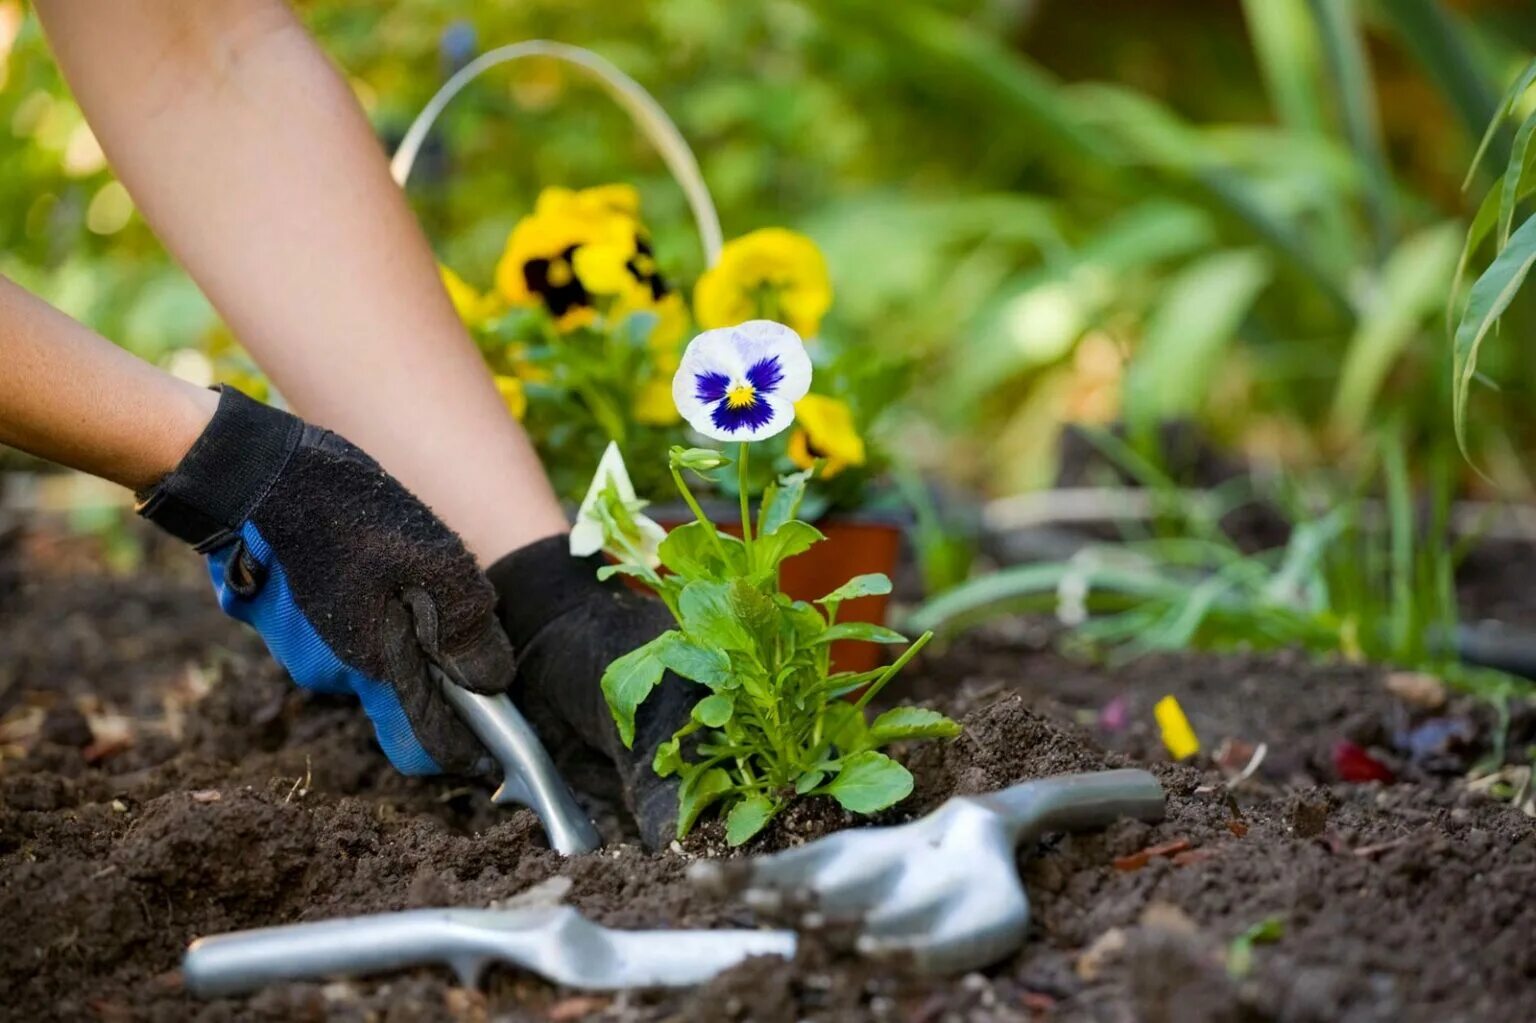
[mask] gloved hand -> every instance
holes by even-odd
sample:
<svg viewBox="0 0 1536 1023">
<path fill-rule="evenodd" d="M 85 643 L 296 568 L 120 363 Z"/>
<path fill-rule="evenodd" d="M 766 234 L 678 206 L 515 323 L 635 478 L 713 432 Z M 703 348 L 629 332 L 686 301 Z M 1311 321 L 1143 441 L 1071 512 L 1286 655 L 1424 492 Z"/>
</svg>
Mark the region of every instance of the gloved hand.
<svg viewBox="0 0 1536 1023">
<path fill-rule="evenodd" d="M 559 535 L 523 547 L 502 558 L 486 572 L 500 597 L 499 614 L 518 655 L 515 679 L 509 693 L 554 755 L 570 760 L 573 738 L 617 770 L 623 797 L 648 847 L 661 848 L 675 839 L 679 779 L 657 777 L 652 767 L 655 749 L 689 719 L 692 707 L 708 690 L 668 672 L 637 710 L 634 746 L 624 746 L 601 689 L 601 677 L 611 661 L 676 626 L 673 617 L 658 600 L 637 594 L 615 579 L 600 583 L 595 574 L 604 563 L 600 557 L 576 558 L 569 554 L 569 536 Z"/>
<path fill-rule="evenodd" d="M 495 593 L 458 537 L 366 454 L 342 438 L 224 387 L 215 416 L 175 470 L 140 498 L 139 513 L 204 554 L 224 612 L 257 628 L 277 662 L 306 690 L 359 696 L 388 760 L 404 774 L 472 771 L 488 763 L 486 753 L 443 697 L 427 666 L 434 664 L 459 685 L 487 694 L 504 691 L 514 672 L 511 647 L 494 614 Z"/>
</svg>

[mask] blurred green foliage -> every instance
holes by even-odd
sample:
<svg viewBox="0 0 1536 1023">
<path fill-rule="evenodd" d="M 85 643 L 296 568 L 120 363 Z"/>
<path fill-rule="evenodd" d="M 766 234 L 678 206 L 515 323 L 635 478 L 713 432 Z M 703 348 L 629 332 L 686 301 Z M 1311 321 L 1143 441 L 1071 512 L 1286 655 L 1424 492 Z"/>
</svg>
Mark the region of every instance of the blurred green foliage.
<svg viewBox="0 0 1536 1023">
<path fill-rule="evenodd" d="M 1500 93 L 1536 44 L 1536 12 L 1519 0 L 922 0 L 773 0 L 751 4 L 666 0 L 624 5 L 552 0 L 471 6 L 438 0 L 305 0 L 298 6 L 390 146 L 445 77 L 480 50 L 535 36 L 590 46 L 652 89 L 696 149 L 729 236 L 774 223 L 804 229 L 826 250 L 838 296 L 826 333 L 864 347 L 900 401 L 884 426 L 907 460 L 1000 493 L 1048 481 L 1058 423 L 1193 417 L 1248 455 L 1298 464 L 1332 462 L 1357 450 L 1373 421 L 1403 419 L 1411 451 L 1449 432 L 1450 349 L 1441 312 L 1470 210 L 1459 181 Z M 0 90 L 0 130 L 10 133 L 0 181 L 0 269 L 139 353 L 162 362 L 175 347 L 205 343 L 215 317 L 124 203 L 50 60 L 35 22 L 16 3 L 0 3 L 0 25 L 15 23 Z M 695 279 L 702 266 L 684 201 L 656 155 L 594 84 L 550 64 L 496 71 L 454 102 L 417 167 L 410 195 L 444 261 L 483 288 L 510 228 L 544 185 L 631 181 L 640 188 L 662 266 L 674 279 Z M 1469 424 L 1485 468 L 1503 487 L 1530 491 L 1522 465 L 1536 441 L 1536 381 L 1505 348 L 1485 353 L 1480 369 L 1501 384 Z M 1495 139 L 1495 167 L 1508 156 L 1508 133 Z"/>
</svg>

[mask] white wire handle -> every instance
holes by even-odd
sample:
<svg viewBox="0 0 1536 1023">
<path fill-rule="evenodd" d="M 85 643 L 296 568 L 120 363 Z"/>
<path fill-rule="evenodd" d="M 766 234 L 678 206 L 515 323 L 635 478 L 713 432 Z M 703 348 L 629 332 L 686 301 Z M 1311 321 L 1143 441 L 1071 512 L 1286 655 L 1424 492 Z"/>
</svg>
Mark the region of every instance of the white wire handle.
<svg viewBox="0 0 1536 1023">
<path fill-rule="evenodd" d="M 603 57 L 583 48 L 546 40 L 530 40 L 494 48 L 465 65 L 443 84 L 410 126 L 391 161 L 391 175 L 403 189 L 428 133 L 445 106 L 473 79 L 494 66 L 529 57 L 547 57 L 570 63 L 594 76 L 631 117 L 656 148 L 687 198 L 700 236 L 706 266 L 714 266 L 718 260 L 723 240 L 719 217 L 692 151 L 678 128 L 655 99 L 642 86 Z"/>
</svg>

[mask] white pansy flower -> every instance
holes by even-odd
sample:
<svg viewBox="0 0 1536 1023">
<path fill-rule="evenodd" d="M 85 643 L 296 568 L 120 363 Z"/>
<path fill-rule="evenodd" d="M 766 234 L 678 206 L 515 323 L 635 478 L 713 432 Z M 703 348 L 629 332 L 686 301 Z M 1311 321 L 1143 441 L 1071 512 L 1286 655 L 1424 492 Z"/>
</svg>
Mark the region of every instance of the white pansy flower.
<svg viewBox="0 0 1536 1023">
<path fill-rule="evenodd" d="M 768 320 L 753 320 L 731 327 L 707 331 L 694 338 L 687 347 L 673 381 L 673 397 L 680 413 L 696 431 L 718 441 L 755 441 L 774 436 L 790 425 L 794 417 L 794 404 L 806 395 L 811 384 L 812 366 L 800 336 L 788 327 Z"/>
</svg>

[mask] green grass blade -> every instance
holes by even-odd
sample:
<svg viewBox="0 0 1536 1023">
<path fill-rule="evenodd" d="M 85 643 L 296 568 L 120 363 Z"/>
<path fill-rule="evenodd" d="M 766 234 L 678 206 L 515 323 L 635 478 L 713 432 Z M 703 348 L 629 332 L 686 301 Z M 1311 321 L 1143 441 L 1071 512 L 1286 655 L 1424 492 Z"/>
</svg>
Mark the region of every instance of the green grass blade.
<svg viewBox="0 0 1536 1023">
<path fill-rule="evenodd" d="M 1493 115 L 1486 128 L 1462 185 L 1463 191 L 1469 189 L 1479 166 L 1490 148 L 1502 124 L 1503 120 L 1514 108 L 1520 98 L 1531 85 L 1536 82 L 1536 59 L 1533 59 L 1512 82 L 1496 108 Z"/>
<path fill-rule="evenodd" d="M 1465 427 L 1467 403 L 1482 343 L 1514 299 L 1536 260 L 1536 217 L 1524 222 L 1511 236 L 1509 243 L 1472 286 L 1455 335 L 1453 375 L 1453 421 L 1458 446 L 1465 456 L 1468 452 Z"/>
<path fill-rule="evenodd" d="M 1453 278 L 1460 241 L 1460 224 L 1452 220 L 1408 236 L 1396 247 L 1382 269 L 1380 280 L 1346 348 L 1333 401 L 1332 424 L 1343 436 L 1356 436 L 1370 422 L 1376 399 L 1391 368 L 1420 327 L 1435 314 Z"/>
<path fill-rule="evenodd" d="M 1386 259 L 1395 235 L 1395 199 L 1381 136 L 1374 86 L 1371 79 L 1353 0 L 1308 0 L 1316 21 L 1327 68 L 1333 81 L 1346 136 L 1355 152 L 1364 176 L 1368 205 L 1378 259 Z"/>
<path fill-rule="evenodd" d="M 1417 618 L 1414 605 L 1413 568 L 1413 554 L 1415 535 L 1413 502 L 1403 441 L 1399 432 L 1387 439 L 1383 460 L 1389 523 L 1391 590 L 1391 606 L 1387 617 L 1391 635 L 1390 652 L 1395 657 L 1406 658 L 1411 650 Z"/>
<path fill-rule="evenodd" d="M 1536 114 L 1532 114 L 1523 121 L 1517 130 L 1509 159 L 1502 177 L 1499 196 L 1497 249 L 1501 250 L 1507 245 L 1521 187 L 1526 173 L 1528 156 L 1532 153 L 1531 143 L 1536 134 Z"/>
</svg>

